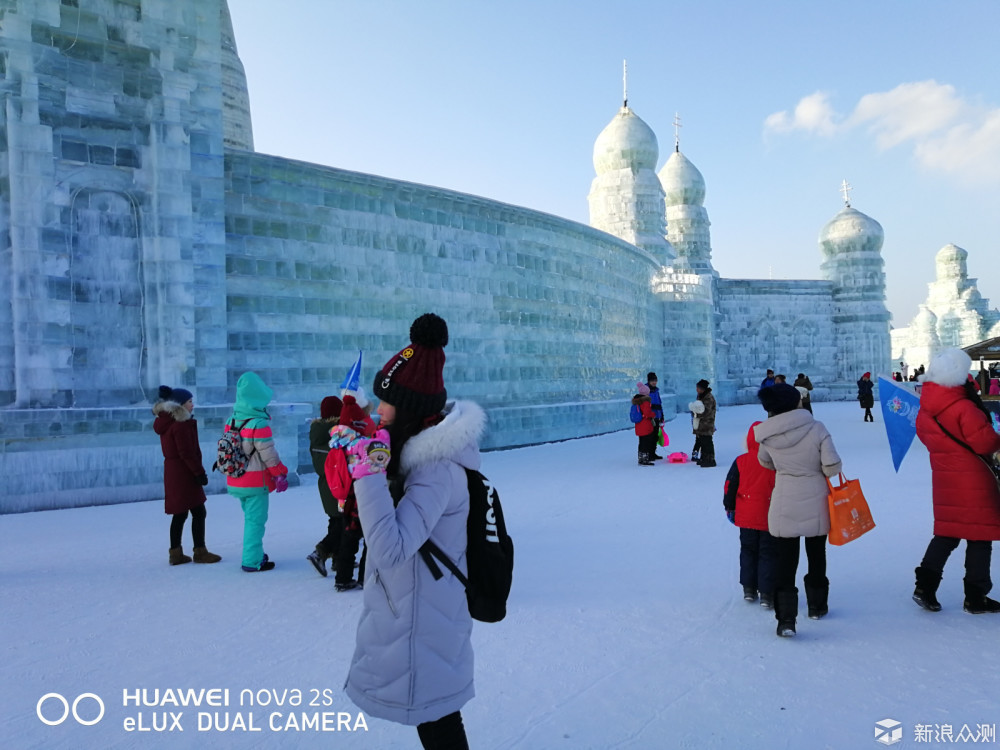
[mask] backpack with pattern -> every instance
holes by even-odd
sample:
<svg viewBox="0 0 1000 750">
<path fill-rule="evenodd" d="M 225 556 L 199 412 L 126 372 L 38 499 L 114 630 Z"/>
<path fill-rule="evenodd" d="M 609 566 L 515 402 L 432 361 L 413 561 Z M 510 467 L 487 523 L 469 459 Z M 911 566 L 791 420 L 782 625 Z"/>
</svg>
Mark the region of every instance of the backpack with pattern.
<svg viewBox="0 0 1000 750">
<path fill-rule="evenodd" d="M 253 450 L 249 456 L 243 451 L 241 434 L 243 427 L 251 420 L 245 420 L 237 429 L 235 419 L 227 425 L 229 429 L 225 430 L 217 443 L 217 458 L 211 469 L 220 472 L 228 477 L 238 478 L 245 475 Z"/>
</svg>

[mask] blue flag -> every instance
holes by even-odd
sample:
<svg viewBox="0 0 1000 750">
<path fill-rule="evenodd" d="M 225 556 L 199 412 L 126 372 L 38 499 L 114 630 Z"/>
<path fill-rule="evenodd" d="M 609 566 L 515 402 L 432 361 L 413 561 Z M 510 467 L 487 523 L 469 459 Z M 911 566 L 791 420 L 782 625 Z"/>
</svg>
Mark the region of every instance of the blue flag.
<svg viewBox="0 0 1000 750">
<path fill-rule="evenodd" d="M 881 408 L 895 471 L 898 473 L 900 465 L 909 449 L 916 434 L 915 423 L 920 406 L 919 397 L 903 385 L 880 376 L 878 379 Z"/>
<path fill-rule="evenodd" d="M 341 384 L 340 389 L 357 393 L 360 386 L 360 382 L 363 352 L 359 349 L 359 355 L 356 361 L 347 374 L 344 380 Z"/>
</svg>

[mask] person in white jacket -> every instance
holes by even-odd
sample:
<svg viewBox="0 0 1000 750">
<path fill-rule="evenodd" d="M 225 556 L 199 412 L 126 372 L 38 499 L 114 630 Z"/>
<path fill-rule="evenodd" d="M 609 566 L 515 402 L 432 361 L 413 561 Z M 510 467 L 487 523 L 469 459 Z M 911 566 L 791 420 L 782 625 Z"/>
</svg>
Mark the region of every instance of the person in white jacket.
<svg viewBox="0 0 1000 750">
<path fill-rule="evenodd" d="M 466 469 L 480 468 L 479 441 L 487 423 L 484 410 L 470 401 L 447 402 L 442 373 L 448 336 L 445 320 L 428 313 L 413 321 L 410 344 L 390 359 L 375 377 L 374 393 L 378 398 L 381 429 L 374 440 L 360 440 L 349 449 L 351 472 L 368 553 L 363 609 L 358 623 L 356 647 L 345 686 L 349 698 L 367 714 L 416 727 L 423 747 L 468 748 L 460 710 L 474 695 L 472 621 L 463 584 L 447 571 L 436 581 L 418 551 L 429 538 L 466 573 L 467 531 L 469 495 Z"/>
<path fill-rule="evenodd" d="M 775 616 L 778 621 L 777 632 L 778 636 L 794 636 L 798 610 L 797 569 L 800 551 L 799 537 L 804 537 L 809 569 L 804 580 L 809 618 L 818 620 L 828 613 L 829 582 L 826 573 L 826 537 L 831 527 L 827 499 L 829 490 L 826 477 L 836 476 L 842 470 L 842 463 L 826 427 L 801 406 L 801 396 L 796 388 L 784 383 L 760 389 L 758 396 L 770 417 L 753 429 L 759 446 L 758 459 L 761 465 L 776 472 L 774 488 L 768 513 L 768 531 L 774 539 L 777 556 L 775 579 Z"/>
</svg>

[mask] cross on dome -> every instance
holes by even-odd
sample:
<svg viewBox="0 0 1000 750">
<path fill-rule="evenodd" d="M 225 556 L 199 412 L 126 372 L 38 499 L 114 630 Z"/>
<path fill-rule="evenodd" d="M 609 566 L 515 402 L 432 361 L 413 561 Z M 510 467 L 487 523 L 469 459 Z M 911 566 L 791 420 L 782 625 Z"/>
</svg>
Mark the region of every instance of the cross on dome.
<svg viewBox="0 0 1000 750">
<path fill-rule="evenodd" d="M 623 60 L 623 108 L 627 108 L 627 102 L 628 98 L 627 93 L 627 60 Z"/>
<path fill-rule="evenodd" d="M 682 127 L 681 120 L 679 113 L 675 113 L 673 123 L 675 131 L 675 152 L 679 152 L 679 129 Z"/>
<path fill-rule="evenodd" d="M 850 191 L 853 189 L 848 182 L 844 179 L 840 188 L 843 198 L 846 207 L 850 207 Z"/>
</svg>

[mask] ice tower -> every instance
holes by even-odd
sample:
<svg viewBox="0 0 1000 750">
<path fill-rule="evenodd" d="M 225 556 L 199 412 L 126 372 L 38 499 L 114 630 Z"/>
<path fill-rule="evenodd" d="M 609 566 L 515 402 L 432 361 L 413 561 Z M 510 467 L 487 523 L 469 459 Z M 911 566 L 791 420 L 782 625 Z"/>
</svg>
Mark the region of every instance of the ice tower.
<svg viewBox="0 0 1000 750">
<path fill-rule="evenodd" d="M 843 188 L 845 207 L 820 231 L 819 242 L 822 254 L 821 273 L 832 284 L 833 320 L 837 352 L 835 360 L 837 370 L 836 380 L 849 385 L 868 370 L 875 376 L 889 372 L 890 358 L 889 313 L 885 305 L 885 277 L 881 252 L 884 239 L 883 229 L 877 221 L 851 207 L 848 195 L 849 187 L 845 181 Z"/>
<path fill-rule="evenodd" d="M 710 223 L 704 206 L 705 182 L 699 170 L 679 149 L 679 138 L 675 129 L 675 149 L 658 174 L 664 193 L 664 207 L 669 241 L 677 256 L 654 278 L 654 291 L 663 304 L 665 313 L 663 365 L 664 383 L 682 397 L 693 392 L 695 383 L 702 378 L 710 380 L 716 388 L 716 373 L 726 371 L 718 359 L 725 354 L 717 339 L 718 318 L 715 302 L 715 281 L 718 276 L 711 265 Z M 675 128 L 681 124 L 675 118 Z"/>
<path fill-rule="evenodd" d="M 655 171 L 659 153 L 657 139 L 651 128 L 629 108 L 626 92 L 622 108 L 598 136 L 593 150 L 593 162 L 596 173 L 588 196 L 591 226 L 618 237 L 650 253 L 659 262 L 670 262 L 674 257 L 674 252 L 666 238 L 663 207 L 664 193 Z"/>
</svg>

